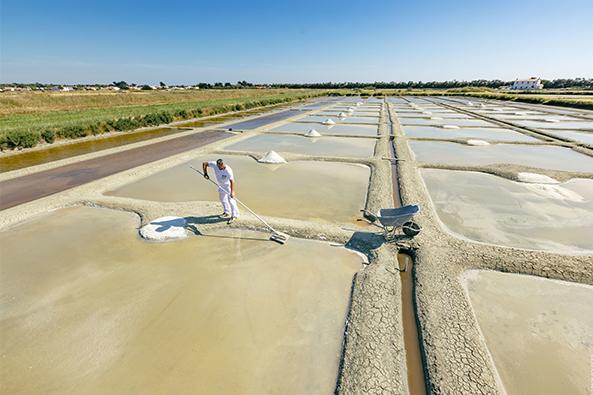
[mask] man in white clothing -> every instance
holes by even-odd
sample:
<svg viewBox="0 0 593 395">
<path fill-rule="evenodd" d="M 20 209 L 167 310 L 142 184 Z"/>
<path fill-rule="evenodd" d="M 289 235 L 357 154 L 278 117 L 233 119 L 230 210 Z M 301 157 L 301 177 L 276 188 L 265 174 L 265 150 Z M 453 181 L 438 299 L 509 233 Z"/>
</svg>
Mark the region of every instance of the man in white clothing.
<svg viewBox="0 0 593 395">
<path fill-rule="evenodd" d="M 210 166 L 214 171 L 217 182 L 220 187 L 218 191 L 219 193 L 219 198 L 223 206 L 224 213 L 221 216 L 228 219 L 229 224 L 239 217 L 239 212 L 235 198 L 235 183 L 233 171 L 231 167 L 224 164 L 223 159 L 218 159 L 216 162 L 214 161 L 203 162 L 202 166 L 204 177 L 209 180 L 207 170 Z"/>
</svg>

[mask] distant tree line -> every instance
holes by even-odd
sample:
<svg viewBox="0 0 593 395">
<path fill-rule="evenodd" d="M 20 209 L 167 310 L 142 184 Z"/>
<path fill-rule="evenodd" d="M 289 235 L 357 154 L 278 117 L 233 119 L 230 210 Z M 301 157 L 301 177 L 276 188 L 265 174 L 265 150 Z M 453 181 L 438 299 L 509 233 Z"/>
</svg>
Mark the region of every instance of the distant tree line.
<svg viewBox="0 0 593 395">
<path fill-rule="evenodd" d="M 426 82 L 420 81 L 396 82 L 334 82 L 312 83 L 287 83 L 265 84 L 256 84 L 245 81 L 208 83 L 204 82 L 186 85 L 175 85 L 167 86 L 162 80 L 157 87 L 142 84 L 138 85 L 124 81 L 114 81 L 110 84 L 85 84 L 67 85 L 32 83 L 6 83 L 0 84 L 0 88 L 9 87 L 30 88 L 35 89 L 68 86 L 75 89 L 115 87 L 125 90 L 135 87 L 148 90 L 157 88 L 164 89 L 177 87 L 186 88 L 213 89 L 262 88 L 270 87 L 274 88 L 313 89 L 450 89 L 471 87 L 496 89 L 506 86 L 512 85 L 513 81 L 479 79 L 470 81 L 461 80 L 443 81 L 430 81 Z M 571 88 L 582 89 L 593 89 L 593 78 L 575 78 L 569 79 L 542 80 L 545 89 Z"/>
<path fill-rule="evenodd" d="M 358 82 L 342 82 L 338 83 L 332 82 L 319 83 L 287 84 L 272 84 L 271 87 L 280 88 L 298 88 L 321 89 L 450 89 L 468 87 L 479 87 L 496 89 L 505 86 L 512 85 L 513 81 L 493 80 L 483 80 L 464 81 L 459 81 L 455 80 L 449 81 L 433 81 L 427 82 L 419 81 L 397 82 L 374 82 L 370 83 Z M 542 80 L 545 89 L 562 88 L 570 88 L 593 89 L 593 78 L 577 78 L 573 79 Z"/>
</svg>

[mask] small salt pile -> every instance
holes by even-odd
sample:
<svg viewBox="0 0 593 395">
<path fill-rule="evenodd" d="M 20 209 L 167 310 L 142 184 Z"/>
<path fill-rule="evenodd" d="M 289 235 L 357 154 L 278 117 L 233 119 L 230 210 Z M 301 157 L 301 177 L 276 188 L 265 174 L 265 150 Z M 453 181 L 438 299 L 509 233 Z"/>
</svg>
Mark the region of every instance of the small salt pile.
<svg viewBox="0 0 593 395">
<path fill-rule="evenodd" d="M 322 136 L 318 131 L 314 129 L 310 129 L 305 135 L 307 137 L 320 137 Z"/>
<path fill-rule="evenodd" d="M 179 239 L 183 239 L 187 237 L 186 226 L 187 226 L 187 222 L 185 218 L 172 216 L 164 216 L 166 217 L 161 217 L 154 220 L 140 229 L 140 234 L 144 239 L 151 240 L 161 241 Z"/>
<path fill-rule="evenodd" d="M 456 125 L 443 125 L 442 128 L 447 129 L 460 129 L 460 127 Z"/>
<path fill-rule="evenodd" d="M 343 118 L 347 117 L 347 114 L 343 112 L 340 112 L 338 115 L 339 118 Z"/>
<path fill-rule="evenodd" d="M 358 107 L 362 105 L 364 103 L 360 102 L 357 102 L 356 105 Z"/>
<path fill-rule="evenodd" d="M 330 118 L 326 119 L 323 123 L 322 121 L 322 124 L 327 125 L 335 125 L 335 121 L 334 121 Z"/>
<path fill-rule="evenodd" d="M 258 160 L 258 162 L 263 163 L 277 164 L 282 163 L 287 163 L 287 161 L 275 151 L 271 150 L 266 153 L 263 157 Z"/>
<path fill-rule="evenodd" d="M 441 117 L 430 117 L 431 120 L 443 120 L 443 118 Z"/>
<path fill-rule="evenodd" d="M 554 123 L 558 123 L 561 122 L 557 119 L 544 119 L 545 122 Z"/>
<path fill-rule="evenodd" d="M 486 141 L 477 139 L 471 139 L 467 140 L 467 142 L 468 145 L 479 146 L 486 146 L 491 144 Z"/>
</svg>

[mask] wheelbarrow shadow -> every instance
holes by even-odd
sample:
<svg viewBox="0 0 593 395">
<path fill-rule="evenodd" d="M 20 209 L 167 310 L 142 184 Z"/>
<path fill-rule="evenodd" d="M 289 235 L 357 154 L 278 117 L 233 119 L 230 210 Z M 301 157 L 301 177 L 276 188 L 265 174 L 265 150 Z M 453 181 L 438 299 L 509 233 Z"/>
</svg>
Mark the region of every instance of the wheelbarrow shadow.
<svg viewBox="0 0 593 395">
<path fill-rule="evenodd" d="M 383 233 L 364 231 L 355 231 L 346 244 L 346 247 L 361 251 L 367 251 L 376 249 L 385 244 L 393 244 L 398 245 L 401 243 L 410 241 L 414 238 L 403 234 L 397 234 L 388 238 L 387 239 Z"/>
</svg>

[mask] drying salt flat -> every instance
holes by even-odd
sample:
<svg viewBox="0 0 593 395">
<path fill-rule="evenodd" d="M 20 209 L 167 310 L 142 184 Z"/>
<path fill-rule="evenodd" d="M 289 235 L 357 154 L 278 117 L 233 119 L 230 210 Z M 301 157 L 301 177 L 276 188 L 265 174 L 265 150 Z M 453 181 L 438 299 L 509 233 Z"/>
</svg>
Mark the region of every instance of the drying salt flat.
<svg viewBox="0 0 593 395">
<path fill-rule="evenodd" d="M 592 378 L 591 358 L 593 354 L 593 286 L 551 280 L 530 276 L 489 271 L 470 271 L 463 276 L 463 281 L 476 317 L 507 394 L 590 394 Z"/>
<path fill-rule="evenodd" d="M 60 210 L 0 233 L 2 247 L 0 328 L 2 362 L 0 371 L 3 393 L 185 393 L 191 388 L 207 393 L 330 393 L 334 390 L 340 355 L 341 339 L 353 274 L 362 267 L 359 255 L 322 242 L 293 239 L 284 246 L 269 242 L 266 234 L 237 230 L 216 232 L 165 243 L 153 243 L 142 240 L 137 236 L 138 216 L 123 211 L 80 207 Z"/>
<path fill-rule="evenodd" d="M 531 249 L 540 249 L 561 251 L 571 253 L 593 253 L 593 180 L 587 179 L 572 179 L 566 182 L 555 184 L 511 181 L 494 175 L 476 172 L 456 171 L 433 169 L 422 169 L 422 176 L 440 219 L 450 231 L 473 240 L 501 245 Z"/>
</svg>

